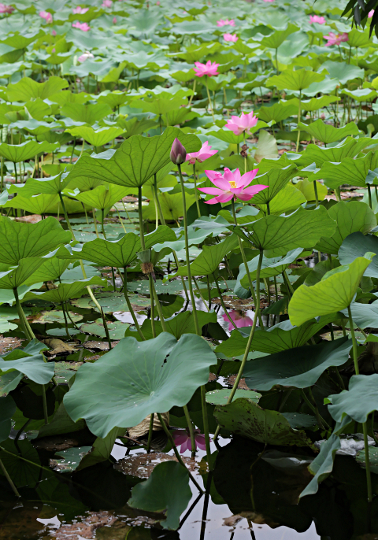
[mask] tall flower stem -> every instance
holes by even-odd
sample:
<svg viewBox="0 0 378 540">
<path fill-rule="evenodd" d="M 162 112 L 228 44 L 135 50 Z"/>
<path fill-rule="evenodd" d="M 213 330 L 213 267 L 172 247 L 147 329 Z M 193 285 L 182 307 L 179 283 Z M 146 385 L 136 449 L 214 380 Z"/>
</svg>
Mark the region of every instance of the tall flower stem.
<svg viewBox="0 0 378 540">
<path fill-rule="evenodd" d="M 239 247 L 242 257 L 243 262 L 248 280 L 249 288 L 250 288 L 256 311 L 258 314 L 259 324 L 262 329 L 264 329 L 264 326 L 261 315 L 260 310 L 257 310 L 257 299 L 250 274 L 246 257 L 241 238 L 238 235 L 238 241 Z M 232 198 L 232 209 L 234 220 L 234 224 L 237 225 L 236 213 L 235 208 L 235 202 Z"/>
<path fill-rule="evenodd" d="M 199 219 L 201 215 L 199 204 L 199 197 L 198 193 L 196 179 L 197 181 L 196 174 L 196 163 L 194 163 L 193 166 L 193 175 L 195 190 L 196 204 L 198 216 Z"/>
<path fill-rule="evenodd" d="M 128 296 L 127 285 L 127 269 L 128 268 L 124 267 L 124 277 L 123 286 L 124 284 L 123 290 L 125 299 L 131 315 L 135 326 L 138 333 L 144 342 L 145 339 L 146 340 L 145 336 L 144 336 L 142 331 L 137 320 L 136 316 Z"/>
<path fill-rule="evenodd" d="M 299 95 L 298 112 L 298 124 L 300 123 L 301 115 L 301 90 Z M 296 152 L 298 152 L 300 140 L 300 129 L 298 126 L 298 133 L 296 147 Z"/>
<path fill-rule="evenodd" d="M 215 123 L 214 111 L 213 108 L 210 94 L 208 86 L 208 80 L 206 75 L 205 84 L 207 92 L 208 98 L 209 107 L 211 108 L 212 118 L 213 116 L 213 122 Z"/>
<path fill-rule="evenodd" d="M 186 202 L 185 189 L 181 169 L 181 165 L 177 164 L 178 169 L 180 181 L 182 195 L 184 220 L 184 228 L 185 244 L 186 258 L 188 277 L 188 282 L 190 297 L 192 305 L 193 314 L 196 334 L 201 336 L 198 320 L 194 296 L 190 264 L 188 235 L 187 216 Z"/>
<path fill-rule="evenodd" d="M 19 317 L 21 325 L 27 340 L 31 340 L 35 339 L 35 336 L 28 322 L 24 312 L 22 308 L 21 303 L 19 299 L 17 288 L 16 287 L 13 289 L 13 293 L 15 298 L 16 303 L 16 307 Z"/>
<path fill-rule="evenodd" d="M 260 249 L 258 264 L 256 274 L 256 285 L 257 287 L 256 292 L 257 302 L 255 308 L 255 313 L 251 330 L 241 364 L 236 378 L 232 389 L 227 401 L 227 404 L 231 403 L 233 399 L 237 389 L 243 373 L 250 349 L 254 335 L 257 324 L 258 315 L 260 310 L 260 276 L 263 257 L 263 251 L 264 250 Z M 217 438 L 220 429 L 219 425 L 215 433 L 214 438 Z"/>
<path fill-rule="evenodd" d="M 371 503 L 373 498 L 370 467 L 369 452 L 368 442 L 367 427 L 367 422 L 363 422 L 364 447 L 365 453 L 366 475 L 367 486 L 368 498 L 369 503 Z M 355 371 L 356 375 L 359 375 L 358 353 L 357 350 L 358 346 L 354 330 L 354 326 L 350 305 L 348 307 L 348 311 L 350 330 L 352 339 L 353 349 L 353 359 Z"/>
</svg>

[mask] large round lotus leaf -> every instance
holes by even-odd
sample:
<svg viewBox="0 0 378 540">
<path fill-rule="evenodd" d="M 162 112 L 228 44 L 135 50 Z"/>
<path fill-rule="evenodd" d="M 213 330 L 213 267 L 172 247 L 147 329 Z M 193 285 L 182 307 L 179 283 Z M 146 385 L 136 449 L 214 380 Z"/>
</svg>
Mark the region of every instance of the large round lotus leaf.
<svg viewBox="0 0 378 540">
<path fill-rule="evenodd" d="M 341 393 L 329 396 L 331 404 L 328 408 L 331 415 L 337 422 L 341 422 L 343 418 L 347 415 L 357 422 L 362 423 L 366 422 L 369 414 L 374 411 L 378 410 L 378 394 L 377 390 L 378 378 L 378 374 L 373 374 L 369 375 L 356 375 L 351 378 L 349 384 L 349 390 Z"/>
<path fill-rule="evenodd" d="M 90 430 L 99 437 L 104 438 L 115 427 L 134 427 L 151 413 L 164 413 L 173 407 L 186 405 L 193 395 L 196 389 L 208 381 L 209 367 L 216 362 L 216 357 L 206 342 L 198 336 L 185 334 L 178 342 L 173 336 L 167 333 L 162 333 L 157 338 L 142 342 L 130 337 L 124 339 L 110 352 L 101 357 L 96 363 L 83 365 L 77 372 L 75 383 L 63 399 L 67 412 L 74 421 L 81 418 L 85 419 Z"/>
</svg>

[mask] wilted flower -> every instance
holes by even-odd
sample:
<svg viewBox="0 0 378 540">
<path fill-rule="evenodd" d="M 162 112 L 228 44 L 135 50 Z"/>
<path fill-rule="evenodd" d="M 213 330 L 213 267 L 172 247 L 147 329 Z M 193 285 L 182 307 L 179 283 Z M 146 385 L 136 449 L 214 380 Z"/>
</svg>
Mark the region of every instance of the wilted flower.
<svg viewBox="0 0 378 540">
<path fill-rule="evenodd" d="M 190 435 L 187 430 L 174 430 L 172 433 L 173 438 L 176 446 L 180 446 L 180 453 L 184 453 L 187 450 L 192 450 L 191 440 Z M 195 430 L 195 439 L 196 449 L 198 448 L 202 450 L 206 450 L 206 446 L 205 435 L 201 434 L 199 430 Z"/>
<path fill-rule="evenodd" d="M 84 14 L 90 9 L 88 8 L 83 8 L 79 6 L 77 6 L 77 7 L 73 9 L 73 13 L 76 14 Z"/>
<path fill-rule="evenodd" d="M 217 25 L 218 27 L 222 27 L 227 25 L 231 26 L 235 26 L 235 21 L 233 20 L 229 20 L 225 19 L 227 20 L 221 20 L 217 21 Z"/>
<path fill-rule="evenodd" d="M 85 32 L 89 31 L 90 29 L 90 27 L 86 22 L 82 23 L 81 23 L 77 21 L 73 23 L 72 22 L 72 27 L 77 28 Z"/>
<path fill-rule="evenodd" d="M 254 114 L 252 110 L 251 113 L 242 113 L 240 117 L 234 116 L 231 117 L 226 124 L 225 127 L 230 130 L 236 135 L 241 135 L 243 132 L 248 131 L 257 124 L 258 120 Z"/>
<path fill-rule="evenodd" d="M 347 42 L 349 39 L 348 33 L 345 32 L 343 33 L 336 34 L 332 32 L 330 32 L 328 36 L 323 36 L 323 38 L 329 41 L 326 43 L 326 46 L 339 45 L 343 42 Z"/>
<path fill-rule="evenodd" d="M 87 51 L 77 58 L 78 62 L 82 63 L 83 62 L 89 58 L 94 58 L 94 55 L 91 53 Z"/>
<path fill-rule="evenodd" d="M 228 330 L 231 331 L 233 330 L 235 325 L 238 328 L 252 326 L 253 322 L 254 321 L 243 312 L 238 310 L 233 310 L 228 313 L 228 314 L 234 323 L 235 324 L 233 325 L 229 320 L 227 314 L 223 314 L 223 319 L 230 324 Z"/>
<path fill-rule="evenodd" d="M 372 10 L 368 13 L 368 18 L 372 18 L 374 14 L 375 9 L 374 11 L 374 9 Z"/>
<path fill-rule="evenodd" d="M 211 150 L 211 147 L 207 141 L 206 141 L 198 152 L 189 153 L 186 157 L 186 161 L 189 161 L 190 164 L 195 164 L 197 160 L 199 164 L 200 163 L 201 163 L 210 157 L 217 153 L 217 150 Z"/>
<path fill-rule="evenodd" d="M 205 75 L 212 76 L 218 75 L 217 69 L 220 64 L 214 63 L 216 62 L 212 63 L 209 59 L 206 64 L 203 64 L 199 62 L 195 62 L 196 69 L 195 67 L 194 69 L 196 76 L 201 77 Z"/>
<path fill-rule="evenodd" d="M 234 34 L 226 33 L 223 36 L 224 40 L 230 42 L 234 42 L 238 41 L 239 37 Z"/>
<path fill-rule="evenodd" d="M 102 8 L 103 7 L 107 8 L 112 6 L 112 0 L 104 0 L 102 4 Z"/>
<path fill-rule="evenodd" d="M 13 12 L 15 8 L 11 6 L 0 3 L 0 13 L 11 13 Z"/>
<path fill-rule="evenodd" d="M 236 198 L 245 201 L 249 200 L 257 193 L 268 187 L 268 186 L 259 184 L 247 187 L 253 180 L 259 169 L 255 169 L 241 176 L 239 169 L 236 169 L 234 173 L 225 167 L 223 176 L 219 172 L 205 170 L 206 175 L 217 188 L 198 188 L 201 192 L 212 195 L 217 195 L 205 203 L 209 204 L 224 203 Z"/>
<path fill-rule="evenodd" d="M 51 13 L 45 11 L 41 11 L 39 14 L 41 18 L 42 18 L 47 22 L 45 23 L 49 24 L 53 22 L 53 18 Z"/>
<path fill-rule="evenodd" d="M 324 17 L 315 15 L 314 16 L 310 15 L 310 23 L 326 24 L 325 23 L 326 21 Z"/>
<path fill-rule="evenodd" d="M 170 157 L 171 160 L 174 164 L 179 165 L 185 162 L 187 154 L 185 147 L 181 143 L 178 138 L 175 138 L 171 148 Z"/>
</svg>

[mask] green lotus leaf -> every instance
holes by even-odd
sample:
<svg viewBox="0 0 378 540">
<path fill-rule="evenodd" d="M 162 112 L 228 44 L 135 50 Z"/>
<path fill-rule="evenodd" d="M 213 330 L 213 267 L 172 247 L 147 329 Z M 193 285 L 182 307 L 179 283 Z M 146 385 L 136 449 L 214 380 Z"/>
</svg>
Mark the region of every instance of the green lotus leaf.
<svg viewBox="0 0 378 540">
<path fill-rule="evenodd" d="M 343 94 L 347 95 L 355 100 L 359 102 L 368 101 L 369 101 L 377 97 L 377 93 L 374 89 L 366 88 L 361 88 L 363 89 L 359 89 L 352 91 L 353 90 L 344 89 L 340 92 Z"/>
<path fill-rule="evenodd" d="M 264 47 L 277 49 L 288 37 L 291 34 L 298 31 L 299 28 L 295 25 L 290 23 L 285 30 L 276 30 L 272 33 L 270 35 L 266 36 L 261 39 L 260 44 Z"/>
<path fill-rule="evenodd" d="M 0 143 L 0 155 L 6 159 L 15 163 L 17 162 L 29 160 L 37 155 L 48 152 L 52 152 L 59 147 L 59 143 L 49 143 L 45 141 L 41 142 L 38 142 L 30 140 L 30 141 L 25 142 L 18 145 L 10 145 L 6 143 Z"/>
<path fill-rule="evenodd" d="M 326 162 L 342 162 L 345 158 L 357 156 L 365 147 L 372 145 L 372 139 L 368 138 L 363 138 L 355 139 L 351 137 L 347 137 L 346 139 L 337 145 L 329 148 L 325 147 L 320 147 L 314 144 L 309 144 L 304 151 L 295 161 L 298 165 L 304 167 L 315 163 L 317 167 L 321 167 Z"/>
<path fill-rule="evenodd" d="M 350 47 L 359 48 L 370 47 L 371 45 L 371 41 L 370 37 L 369 32 L 365 31 L 361 31 L 356 28 L 353 28 L 348 34 L 348 44 Z"/>
<path fill-rule="evenodd" d="M 323 96 L 306 100 L 301 100 L 300 102 L 301 106 L 301 110 L 311 112 L 313 112 L 329 105 L 337 101 L 340 101 L 341 97 L 324 95 Z M 280 104 L 281 103 L 288 106 L 292 104 L 296 106 L 296 113 L 298 113 L 299 102 L 299 98 L 291 98 L 290 100 L 286 101 L 281 100 Z"/>
<path fill-rule="evenodd" d="M 1 40 L 1 43 L 5 44 L 16 49 L 23 49 L 44 35 L 44 33 L 42 29 L 37 30 L 39 31 L 26 33 L 21 33 L 18 31 L 12 32 L 5 37 L 5 38 Z"/>
<path fill-rule="evenodd" d="M 324 207 L 320 207 L 312 212 L 301 208 L 288 216 L 267 216 L 246 226 L 249 233 L 249 239 L 257 248 L 265 250 L 274 250 L 283 254 L 290 250 L 299 247 L 303 247 L 312 246 L 318 242 L 322 236 L 329 236 L 333 234 L 335 230 L 335 223 L 328 215 L 327 211 Z"/>
<path fill-rule="evenodd" d="M 299 257 L 303 250 L 301 247 L 288 252 L 286 256 L 269 258 L 264 256 L 262 261 L 260 277 L 262 278 L 269 278 L 280 274 L 292 263 Z M 241 264 L 239 268 L 238 280 L 244 288 L 249 288 L 249 281 L 247 277 L 244 264 Z M 247 263 L 250 275 L 252 280 L 256 279 L 258 261 L 258 257 L 255 257 Z"/>
<path fill-rule="evenodd" d="M 238 239 L 236 235 L 231 235 L 226 237 L 223 241 L 218 244 L 211 246 L 204 245 L 201 252 L 195 260 L 190 264 L 191 273 L 193 276 L 206 275 L 212 275 L 218 268 L 219 263 L 223 260 L 224 256 L 234 249 L 238 246 Z M 177 276 L 187 276 L 188 274 L 187 266 L 180 266 L 176 274 L 170 275 L 170 279 Z"/>
<path fill-rule="evenodd" d="M 279 385 L 287 387 L 292 386 L 298 388 L 306 388 L 314 385 L 325 370 L 332 366 L 340 366 L 346 363 L 349 357 L 349 352 L 352 346 L 352 342 L 346 338 L 343 338 L 328 342 L 324 342 L 318 345 L 309 345 L 283 351 L 264 358 L 248 362 L 243 374 L 249 387 L 261 391 L 266 391 L 271 389 L 274 385 Z"/>
<path fill-rule="evenodd" d="M 152 119 L 143 119 L 139 120 L 135 117 L 130 119 L 117 118 L 117 125 L 119 125 L 125 133 L 123 135 L 124 138 L 128 138 L 134 135 L 137 135 L 145 133 L 157 126 L 156 121 Z"/>
<path fill-rule="evenodd" d="M 26 197 L 43 193 L 48 194 L 58 194 L 64 190 L 68 185 L 70 181 L 66 173 L 62 173 L 55 176 L 47 178 L 35 179 L 37 178 L 29 178 L 24 186 L 19 186 L 13 183 L 8 190 L 10 194 L 17 193 L 22 197 Z"/>
<path fill-rule="evenodd" d="M 307 201 L 316 201 L 316 197 L 319 201 L 323 201 L 328 193 L 328 190 L 326 186 L 321 183 L 317 181 L 309 181 L 305 178 L 297 182 L 295 186 L 303 195 Z M 314 182 L 316 182 L 317 193 L 317 197 L 315 191 L 315 186 Z"/>
<path fill-rule="evenodd" d="M 291 178 L 295 176 L 295 172 L 297 169 L 295 163 L 281 169 L 272 169 L 264 174 L 256 176 L 251 185 L 261 184 L 269 187 L 256 194 L 253 198 L 253 204 L 265 204 L 269 202 L 278 194 L 280 190 L 284 188 Z"/>
<path fill-rule="evenodd" d="M 56 257 L 52 257 L 45 259 L 41 260 L 39 268 L 31 275 L 30 279 L 30 283 L 37 283 L 57 280 L 63 273 L 67 268 L 69 264 L 68 260 L 59 259 Z M 29 283 L 29 278 L 25 284 L 28 285 Z"/>
<path fill-rule="evenodd" d="M 374 373 L 369 375 L 355 375 L 350 378 L 348 390 L 328 397 L 330 404 L 328 408 L 331 415 L 337 422 L 341 422 L 346 415 L 355 421 L 362 424 L 366 422 L 368 417 L 371 412 L 378 410 L 378 397 L 377 390 L 378 374 Z"/>
<path fill-rule="evenodd" d="M 73 283 L 62 283 L 56 288 L 41 292 L 30 292 L 25 295 L 25 300 L 34 299 L 39 299 L 56 304 L 66 302 L 72 298 L 76 298 L 82 295 L 87 290 L 87 286 L 94 285 L 98 285 L 107 286 L 107 281 L 98 276 L 94 276 L 90 278 L 77 281 Z"/>
<path fill-rule="evenodd" d="M 347 157 L 340 163 L 324 163 L 319 172 L 312 177 L 315 178 L 323 178 L 328 187 L 333 189 L 344 184 L 365 187 L 367 177 L 370 171 L 374 171 L 378 166 L 378 153 L 370 152 L 363 157 L 358 158 Z"/>
<path fill-rule="evenodd" d="M 96 239 L 90 242 L 85 243 L 81 251 L 75 253 L 76 256 L 102 266 L 112 266 L 118 268 L 124 268 L 133 262 L 136 258 L 138 252 L 142 250 L 139 235 L 132 233 L 127 233 L 120 240 L 112 241 L 101 239 Z M 161 242 L 171 242 L 175 240 L 176 236 L 171 228 L 167 226 L 159 226 L 157 230 L 144 236 L 145 248 L 148 249 Z"/>
<path fill-rule="evenodd" d="M 176 221 L 184 215 L 183 206 L 183 201 L 181 193 L 170 194 L 169 192 L 159 193 L 159 200 L 163 215 L 165 220 L 172 221 Z M 153 199 L 151 199 L 149 204 L 147 207 L 143 207 L 143 216 L 144 218 L 152 221 L 156 219 L 155 203 Z M 196 202 L 195 194 L 191 195 L 186 194 L 186 205 L 188 209 L 193 204 Z"/>
<path fill-rule="evenodd" d="M 262 330 L 257 327 L 251 345 L 251 350 L 255 350 L 269 354 L 277 353 L 285 350 L 303 346 L 306 342 L 333 319 L 329 317 L 321 319 L 315 323 L 314 320 L 307 322 L 299 327 L 295 327 L 287 320 L 277 324 L 266 330 Z M 219 345 L 214 351 L 222 353 L 229 357 L 239 356 L 245 352 L 248 339 L 248 335 L 247 328 L 243 328 L 243 332 L 236 330 L 232 331 L 230 338 Z"/>
<path fill-rule="evenodd" d="M 342 265 L 347 265 L 353 262 L 358 257 L 362 257 L 367 252 L 378 253 L 378 237 L 371 235 L 365 235 L 360 232 L 354 232 L 344 239 L 338 253 L 339 260 Z M 373 257 L 373 258 L 371 263 L 365 271 L 364 276 L 378 278 L 378 255 Z"/>
<path fill-rule="evenodd" d="M 86 141 L 91 145 L 97 147 L 103 146 L 119 136 L 123 133 L 122 129 L 118 127 L 104 127 L 99 129 L 95 129 L 90 126 L 80 126 L 76 127 L 67 129 L 68 132 L 75 137 L 82 138 Z"/>
<path fill-rule="evenodd" d="M 159 98 L 155 97 L 150 99 L 139 100 L 131 103 L 130 106 L 139 109 L 141 109 L 145 112 L 149 112 L 153 113 L 157 116 L 165 114 L 173 110 L 178 109 L 183 106 L 187 104 L 188 99 L 184 97 L 170 98 L 165 98 L 163 97 Z"/>
<path fill-rule="evenodd" d="M 119 340 L 125 337 L 125 333 L 130 325 L 126 323 L 122 323 L 121 321 L 116 321 L 107 323 L 109 335 L 111 340 Z M 101 318 L 93 322 L 87 323 L 81 325 L 80 330 L 84 333 L 92 334 L 106 339 L 106 334 L 103 322 Z"/>
<path fill-rule="evenodd" d="M 55 362 L 45 362 L 43 355 L 38 353 L 30 354 L 25 350 L 17 349 L 0 358 L 0 372 L 4 374 L 14 370 L 28 377 L 29 379 L 38 384 L 47 384 L 54 375 Z M 39 343 L 40 347 L 42 344 L 42 350 L 47 349 L 43 344 Z"/>
<path fill-rule="evenodd" d="M 6 89 L 8 100 L 12 102 L 18 101 L 27 102 L 32 98 L 38 98 L 45 99 L 69 86 L 69 83 L 65 80 L 55 76 L 50 76 L 47 81 L 43 83 L 39 83 L 30 78 L 25 77 L 16 83 L 7 85 L 7 91 Z"/>
<path fill-rule="evenodd" d="M 348 307 L 351 303 L 361 279 L 365 271 L 375 254 L 366 252 L 365 256 L 356 258 L 351 264 L 339 267 L 327 273 L 320 282 L 311 287 L 302 284 L 294 293 L 289 304 L 288 312 L 291 323 L 298 326 L 315 317 L 322 315 L 326 315 L 340 311 Z"/>
<path fill-rule="evenodd" d="M 364 235 L 377 226 L 376 217 L 374 213 L 367 204 L 361 202 L 357 204 L 344 202 L 339 202 L 328 210 L 329 215 L 337 224 L 335 233 L 331 236 L 322 238 L 315 247 L 315 249 L 325 253 L 333 254 L 337 254 L 342 245 L 344 240 L 352 234 L 358 232 L 363 233 L 358 235 L 359 240 L 365 241 Z M 340 258 L 341 264 L 348 264 L 358 256 L 362 256 L 367 252 L 376 252 L 372 249 L 365 249 L 362 253 L 363 245 L 359 243 L 357 244 L 359 255 L 355 254 L 352 260 L 352 252 L 348 250 L 348 260 Z M 375 265 L 376 258 L 374 258 L 368 268 L 365 275 L 369 275 Z M 378 239 L 375 237 L 367 237 L 376 239 L 375 246 L 378 254 Z M 350 237 L 347 242 L 352 241 L 354 237 Z M 342 254 L 346 252 L 345 245 Z M 346 244 L 349 248 L 352 244 Z M 374 277 L 378 277 L 378 272 Z"/>
<path fill-rule="evenodd" d="M 151 413 L 163 413 L 170 410 L 172 406 L 183 406 L 189 401 L 197 388 L 208 381 L 209 367 L 217 361 L 209 346 L 203 339 L 195 335 L 183 335 L 179 342 L 168 333 L 162 333 L 157 338 L 143 342 L 139 342 L 130 337 L 122 339 L 117 346 L 94 363 L 84 365 L 78 370 L 74 384 L 64 398 L 64 402 L 67 412 L 74 421 L 84 417 L 90 430 L 96 435 L 103 438 L 115 427 L 132 427 L 138 424 Z M 103 396 L 103 401 L 98 399 L 99 394 Z"/>
<path fill-rule="evenodd" d="M 20 260 L 29 257 L 40 257 L 57 248 L 58 246 L 69 242 L 71 238 L 69 231 L 64 231 L 58 221 L 51 217 L 34 224 L 16 222 L 6 217 L 0 216 L 0 239 L 2 247 L 0 254 L 0 262 L 11 265 L 17 265 Z"/>
<path fill-rule="evenodd" d="M 52 108 L 44 101 L 39 98 L 35 98 L 37 99 L 31 100 L 25 104 L 25 107 L 33 119 L 41 121 L 47 116 L 52 115 Z"/>
<path fill-rule="evenodd" d="M 51 212 L 54 207 L 59 204 L 59 198 L 57 194 L 42 194 L 38 195 L 24 196 L 18 195 L 18 196 L 8 200 L 4 207 L 18 208 L 34 214 L 44 215 Z"/>
<path fill-rule="evenodd" d="M 160 135 L 152 137 L 133 136 L 122 143 L 112 156 L 108 154 L 105 159 L 104 153 L 91 156 L 83 154 L 70 173 L 71 178 L 87 176 L 119 185 L 130 187 L 137 187 L 142 185 L 170 161 L 170 152 L 173 141 L 177 136 L 188 152 L 198 151 L 202 146 L 200 140 L 194 135 L 187 135 L 177 128 L 169 127 Z"/>
<path fill-rule="evenodd" d="M 312 446 L 312 442 L 307 437 L 304 431 L 293 430 L 288 421 L 281 413 L 271 410 L 265 410 L 249 399 L 242 398 L 234 401 L 230 404 L 216 407 L 214 415 L 220 426 L 238 435 L 252 439 L 262 443 L 283 446 Z"/>
<path fill-rule="evenodd" d="M 186 508 L 192 496 L 191 490 L 189 486 L 189 474 L 185 467 L 178 463 L 169 461 L 157 465 L 149 478 L 133 487 L 132 492 L 132 496 L 128 501 L 128 506 L 141 510 L 149 512 L 157 512 L 166 514 L 166 519 L 159 521 L 164 529 L 177 530 L 180 523 L 180 517 Z"/>
<path fill-rule="evenodd" d="M 91 190 L 75 195 L 74 194 L 75 198 L 92 208 L 103 209 L 111 207 L 128 193 L 127 188 L 120 186 L 109 183 L 111 184 L 101 185 Z"/>
<path fill-rule="evenodd" d="M 259 109 L 258 114 L 258 118 L 268 123 L 272 120 L 277 123 L 282 121 L 290 117 L 298 114 L 298 105 L 292 103 L 289 101 L 284 103 L 280 102 L 275 104 L 271 106 L 264 106 Z"/>
<path fill-rule="evenodd" d="M 318 140 L 326 144 L 332 143 L 340 140 L 350 135 L 359 135 L 359 130 L 357 126 L 353 121 L 347 124 L 342 128 L 337 128 L 325 123 L 323 120 L 319 119 L 314 122 L 308 125 L 300 122 L 297 124 L 299 129 L 308 133 L 313 137 Z"/>
<path fill-rule="evenodd" d="M 94 104 L 84 105 L 80 103 L 66 103 L 62 108 L 61 112 L 64 116 L 68 117 L 77 122 L 82 122 L 91 125 L 109 115 L 112 113 L 110 106 L 105 103 L 100 103 Z"/>
<path fill-rule="evenodd" d="M 316 73 L 305 69 L 294 70 L 288 69 L 279 75 L 276 75 L 268 79 L 266 84 L 270 87 L 276 87 L 280 90 L 288 90 L 301 91 L 309 87 L 313 83 L 322 81 L 325 77 L 325 75 Z"/>
<path fill-rule="evenodd" d="M 284 213 L 288 214 L 296 210 L 304 203 L 306 203 L 306 198 L 304 194 L 298 189 L 298 183 L 294 185 L 289 182 L 278 193 L 269 203 L 269 213 L 272 215 L 280 215 Z M 263 214 L 268 214 L 268 209 L 267 205 L 263 204 L 259 204 L 258 207 L 265 213 Z"/>
<path fill-rule="evenodd" d="M 340 84 L 345 84 L 349 81 L 359 78 L 363 80 L 365 75 L 364 70 L 355 65 L 351 64 L 348 64 L 345 62 L 327 61 L 322 64 L 321 68 L 322 72 L 325 68 L 332 79 L 337 79 Z"/>
<path fill-rule="evenodd" d="M 41 263 L 41 259 L 38 257 L 26 257 L 28 258 L 18 260 L 18 266 L 11 266 L 9 269 L 8 265 L 4 265 L 0 264 L 0 289 L 13 289 L 18 287 L 24 284 L 28 279 L 30 284 L 30 278 L 33 273 L 37 270 Z M 6 266 L 6 269 L 3 267 Z"/>
<path fill-rule="evenodd" d="M 355 302 L 352 303 L 350 307 L 352 314 L 352 318 L 355 324 L 360 328 L 376 328 L 378 324 L 378 302 L 376 301 L 370 304 L 362 304 Z M 340 311 L 348 318 L 348 310 L 346 309 Z"/>
</svg>

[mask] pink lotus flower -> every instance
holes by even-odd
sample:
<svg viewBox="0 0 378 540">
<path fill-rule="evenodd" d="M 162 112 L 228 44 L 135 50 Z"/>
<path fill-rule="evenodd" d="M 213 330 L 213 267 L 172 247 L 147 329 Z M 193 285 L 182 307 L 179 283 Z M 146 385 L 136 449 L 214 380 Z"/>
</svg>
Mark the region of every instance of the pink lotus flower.
<svg viewBox="0 0 378 540">
<path fill-rule="evenodd" d="M 58 34 L 56 32 L 53 28 L 52 33 L 52 35 L 55 36 Z"/>
<path fill-rule="evenodd" d="M 107 7 L 112 7 L 112 0 L 104 0 L 102 4 L 102 7 L 109 8 Z"/>
<path fill-rule="evenodd" d="M 262 0 L 265 2 L 269 2 L 267 3 L 274 2 L 274 0 L 273 0 Z"/>
<path fill-rule="evenodd" d="M 190 164 L 195 164 L 197 160 L 199 164 L 200 163 L 201 163 L 210 157 L 217 153 L 217 150 L 211 150 L 211 146 L 208 145 L 210 144 L 206 141 L 198 152 L 189 153 L 186 157 L 186 161 L 189 161 Z"/>
<path fill-rule="evenodd" d="M 239 37 L 234 34 L 226 33 L 223 36 L 224 40 L 228 42 L 234 42 L 238 41 Z"/>
<path fill-rule="evenodd" d="M 259 169 L 255 169 L 241 176 L 239 169 L 236 169 L 235 172 L 231 172 L 229 168 L 224 168 L 224 175 L 218 172 L 205 170 L 206 176 L 212 181 L 216 188 L 198 188 L 201 192 L 212 195 L 216 195 L 216 197 L 205 202 L 208 204 L 225 203 L 237 198 L 244 201 L 248 201 L 257 193 L 268 187 L 268 186 L 258 184 L 253 186 L 246 187 L 252 182 Z"/>
<path fill-rule="evenodd" d="M 228 313 L 229 316 L 232 320 L 237 328 L 252 326 L 253 322 L 253 320 L 244 313 L 241 311 L 237 310 L 233 310 Z M 231 331 L 234 329 L 234 325 L 230 322 L 228 317 L 227 314 L 223 314 L 223 319 L 230 324 L 228 330 Z"/>
<path fill-rule="evenodd" d="M 256 116 L 254 116 L 253 111 L 250 113 L 242 113 L 240 117 L 235 116 L 231 116 L 231 117 L 226 124 L 225 127 L 233 132 L 236 136 L 240 135 L 244 132 L 248 131 L 252 128 L 257 124 L 258 120 Z"/>
<path fill-rule="evenodd" d="M 328 36 L 323 36 L 324 39 L 328 40 L 327 44 L 326 42 L 326 46 L 339 45 L 343 42 L 347 42 L 349 39 L 348 33 L 344 32 L 345 33 L 336 34 L 332 32 L 330 32 Z"/>
<path fill-rule="evenodd" d="M 77 21 L 73 23 L 72 22 L 72 27 L 77 28 L 85 32 L 89 31 L 90 29 L 90 27 L 86 22 L 82 23 L 81 23 Z"/>
<path fill-rule="evenodd" d="M 79 6 L 77 6 L 77 7 L 73 9 L 73 13 L 76 14 L 84 14 L 90 9 L 88 8 L 83 8 Z"/>
<path fill-rule="evenodd" d="M 374 9 L 372 10 L 368 13 L 368 18 L 372 18 L 374 14 L 375 9 L 374 11 Z"/>
<path fill-rule="evenodd" d="M 326 21 L 324 17 L 315 15 L 314 16 L 310 15 L 310 23 L 326 24 L 325 23 Z"/>
<path fill-rule="evenodd" d="M 41 18 L 43 18 L 47 24 L 49 24 L 53 22 L 53 18 L 51 13 L 45 11 L 41 11 L 39 14 Z"/>
<path fill-rule="evenodd" d="M 117 19 L 115 16 L 112 21 L 114 23 L 112 24 L 117 24 Z"/>
<path fill-rule="evenodd" d="M 183 454 L 187 450 L 192 450 L 191 440 L 190 435 L 187 430 L 174 430 L 172 433 L 173 438 L 176 446 L 181 446 L 180 453 Z M 196 449 L 206 450 L 205 435 L 201 434 L 199 430 L 195 430 L 195 439 Z"/>
<path fill-rule="evenodd" d="M 78 62 L 82 63 L 83 62 L 89 58 L 94 58 L 94 55 L 91 53 L 87 51 L 77 58 Z"/>
<path fill-rule="evenodd" d="M 230 20 L 226 19 L 227 20 L 221 20 L 217 21 L 217 25 L 218 27 L 222 27 L 227 25 L 231 26 L 235 26 L 235 22 L 234 20 Z"/>
<path fill-rule="evenodd" d="M 14 7 L 0 3 L 0 13 L 12 13 L 15 9 Z"/>
<path fill-rule="evenodd" d="M 195 62 L 196 69 L 195 67 L 194 69 L 196 76 L 201 77 L 205 75 L 212 76 L 218 75 L 217 69 L 220 64 L 214 63 L 216 62 L 212 63 L 209 59 L 206 64 L 203 64 L 199 62 Z"/>
</svg>

